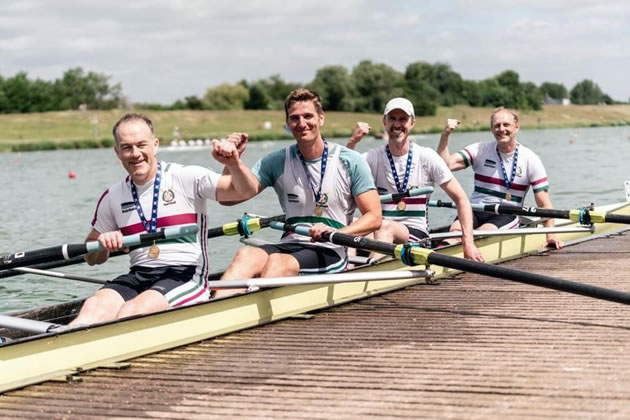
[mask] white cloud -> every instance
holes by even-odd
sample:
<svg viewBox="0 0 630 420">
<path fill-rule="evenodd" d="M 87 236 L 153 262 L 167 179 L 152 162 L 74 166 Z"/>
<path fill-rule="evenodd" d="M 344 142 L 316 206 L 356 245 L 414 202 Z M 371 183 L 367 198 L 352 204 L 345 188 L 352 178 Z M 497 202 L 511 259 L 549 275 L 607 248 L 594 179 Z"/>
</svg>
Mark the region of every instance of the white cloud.
<svg viewBox="0 0 630 420">
<path fill-rule="evenodd" d="M 317 69 L 329 64 L 340 64 L 350 69 L 363 59 L 386 63 L 403 72 L 408 63 L 418 61 L 446 61 L 465 78 L 482 79 L 512 68 L 519 73 L 523 81 L 553 81 L 563 83 L 569 88 L 584 77 L 592 79 L 614 98 L 626 100 L 630 97 L 630 86 L 626 81 L 627 69 L 630 65 L 630 28 L 630 8 L 624 0 L 613 0 L 600 4 L 587 0 L 560 1 L 536 0 L 525 2 L 490 0 L 466 1 L 462 0 L 414 2 L 404 1 L 384 3 L 376 0 L 321 0 L 316 3 L 280 0 L 258 1 L 193 0 L 127 1 L 32 0 L 0 3 L 0 75 L 7 77 L 23 69 L 32 77 L 53 79 L 61 76 L 64 70 L 77 66 L 111 75 L 114 82 L 121 82 L 125 93 L 135 101 L 156 101 L 168 103 L 188 95 L 201 95 L 209 86 L 246 79 L 253 80 L 278 74 L 288 81 L 305 82 L 312 80 Z"/>
</svg>

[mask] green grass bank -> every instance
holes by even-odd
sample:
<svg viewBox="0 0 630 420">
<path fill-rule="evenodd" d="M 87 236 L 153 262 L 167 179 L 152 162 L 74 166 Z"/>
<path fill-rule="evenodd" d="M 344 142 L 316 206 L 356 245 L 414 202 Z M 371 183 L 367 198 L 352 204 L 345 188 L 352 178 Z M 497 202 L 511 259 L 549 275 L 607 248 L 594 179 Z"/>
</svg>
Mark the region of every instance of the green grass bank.
<svg viewBox="0 0 630 420">
<path fill-rule="evenodd" d="M 79 148 L 112 147 L 111 127 L 127 110 L 107 111 L 73 111 L 25 114 L 0 114 L 0 152 Z M 175 126 L 186 139 L 221 138 L 232 131 L 247 132 L 252 140 L 290 138 L 290 134 L 283 130 L 284 120 L 284 111 L 136 111 L 145 113 L 153 119 L 157 135 L 165 146 L 173 140 L 173 133 Z M 525 129 L 630 125 L 630 105 L 612 105 L 572 106 L 546 106 L 540 111 L 519 112 L 521 127 Z M 441 132 L 446 118 L 457 118 L 463 122 L 458 131 L 488 131 L 491 108 L 475 108 L 467 106 L 439 108 L 436 116 L 417 118 L 414 134 Z M 382 116 L 378 114 L 327 112 L 323 132 L 326 137 L 340 137 L 349 136 L 357 121 L 367 121 L 376 132 L 382 130 Z"/>
</svg>

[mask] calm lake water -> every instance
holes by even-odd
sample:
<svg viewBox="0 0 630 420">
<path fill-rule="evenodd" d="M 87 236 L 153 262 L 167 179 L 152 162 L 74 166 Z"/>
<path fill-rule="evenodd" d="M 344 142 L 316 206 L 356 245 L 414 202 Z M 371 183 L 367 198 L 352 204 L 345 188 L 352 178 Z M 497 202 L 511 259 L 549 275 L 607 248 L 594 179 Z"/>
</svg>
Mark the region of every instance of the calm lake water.
<svg viewBox="0 0 630 420">
<path fill-rule="evenodd" d="M 0 206 L 0 255 L 69 243 L 82 242 L 88 232 L 96 201 L 102 192 L 126 174 L 111 149 L 79 150 L 0 154 L 0 177 L 2 184 Z M 517 139 L 541 155 L 550 179 L 552 200 L 556 208 L 565 209 L 594 204 L 606 204 L 624 200 L 623 181 L 630 178 L 630 126 L 604 128 L 558 129 L 522 131 Z M 43 306 L 91 294 L 98 286 L 88 283 L 30 275 L 23 275 L 0 279 L 0 312 Z M 210 203 L 210 226 L 218 226 L 241 217 L 244 212 L 269 216 L 282 213 L 272 188 L 246 203 L 231 207 Z M 108 279 L 128 270 L 128 258 L 123 255 L 95 268 L 83 264 L 56 270 L 104 279 Z M 211 260 L 215 272 L 226 267 L 240 244 L 234 237 L 212 239 Z M 211 157 L 209 151 L 163 151 L 159 155 L 162 160 L 207 166 L 219 171 L 220 167 Z M 288 141 L 250 143 L 244 157 L 250 167 L 262 155 L 293 143 Z M 480 133 L 453 133 L 449 150 L 453 152 L 471 143 L 493 138 L 488 132 Z M 454 217 L 454 210 L 431 209 L 432 226 L 446 224 Z M 415 136 L 415 141 L 424 146 L 436 148 L 439 134 Z M 466 170 L 455 174 L 469 194 L 472 189 L 472 171 Z M 365 138 L 357 149 L 363 151 L 382 144 L 380 140 Z M 278 232 L 266 230 L 255 234 L 259 238 L 275 241 L 279 236 Z M 533 195 L 529 193 L 525 205 L 533 205 Z M 446 198 L 440 189 L 432 198 Z M 76 172 L 76 179 L 68 178 L 69 171 Z M 338 142 L 345 145 L 345 138 Z"/>
</svg>

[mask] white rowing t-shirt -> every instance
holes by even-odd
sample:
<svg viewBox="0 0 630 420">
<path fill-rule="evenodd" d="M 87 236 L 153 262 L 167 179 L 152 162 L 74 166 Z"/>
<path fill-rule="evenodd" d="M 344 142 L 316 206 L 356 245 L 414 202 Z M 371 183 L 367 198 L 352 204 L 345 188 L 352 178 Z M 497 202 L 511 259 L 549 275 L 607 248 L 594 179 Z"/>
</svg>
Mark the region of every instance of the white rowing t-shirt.
<svg viewBox="0 0 630 420">
<path fill-rule="evenodd" d="M 200 276 L 205 278 L 210 270 L 207 255 L 207 209 L 206 200 L 216 200 L 216 188 L 220 175 L 209 169 L 198 166 L 184 166 L 172 163 L 161 162 L 162 174 L 158 204 L 157 229 L 193 223 L 198 225 L 199 230 L 196 235 L 178 238 L 159 243 L 160 253 L 158 258 L 151 258 L 148 254 L 148 246 L 136 249 L 130 252 L 130 266 L 159 267 L 173 265 L 197 265 Z M 98 202 L 92 223 L 94 229 L 102 233 L 118 230 L 124 235 L 128 235 L 147 232 L 138 215 L 131 192 L 129 175 L 124 180 L 112 186 L 104 192 Z M 146 217 L 150 217 L 152 207 L 154 182 L 152 181 L 137 188 L 140 204 Z"/>
<path fill-rule="evenodd" d="M 443 159 L 432 149 L 420 146 L 414 143 L 409 144 L 412 151 L 412 159 L 407 190 L 419 188 L 439 186 L 451 180 L 453 176 Z M 406 197 L 402 200 L 407 204 L 404 210 L 400 210 L 395 202 L 382 203 L 383 217 L 397 221 L 420 230 L 428 234 L 428 211 L 427 204 L 431 194 L 427 194 L 414 197 Z M 398 193 L 390 162 L 386 153 L 386 144 L 365 152 L 364 156 L 370 168 L 380 195 Z M 392 157 L 399 179 L 400 186 L 402 184 L 408 158 L 408 154 Z"/>
<path fill-rule="evenodd" d="M 509 182 L 512 178 L 512 171 L 515 153 L 506 154 L 498 152 L 496 140 L 472 144 L 458 152 L 462 157 L 466 167 L 472 166 L 474 171 L 474 190 L 471 196 L 471 203 L 504 204 L 521 206 L 529 188 L 533 188 L 534 193 L 549 190 L 549 184 L 546 172 L 541 160 L 532 150 L 517 142 L 518 151 L 517 164 L 515 174 L 509 190 L 511 196 L 510 200 L 506 200 L 508 191 L 505 185 L 505 180 L 501 164 L 502 160 Z"/>
<path fill-rule="evenodd" d="M 329 152 L 323 181 L 321 178 L 321 158 L 313 160 L 305 160 L 306 168 L 297 154 L 297 145 L 292 145 L 284 149 L 267 154 L 255 164 L 252 171 L 264 187 L 273 186 L 281 206 L 286 215 L 286 223 L 297 223 L 309 226 L 318 223 L 323 223 L 337 229 L 341 228 L 351 223 L 356 206 L 354 197 L 375 188 L 369 169 L 359 153 L 334 143 L 328 142 Z M 321 216 L 315 215 L 315 199 L 313 189 L 318 192 L 321 180 L 321 193 L 325 202 Z M 283 241 L 310 241 L 310 237 L 291 233 L 283 236 Z M 342 250 L 339 246 L 326 243 L 313 243 L 317 245 Z"/>
</svg>

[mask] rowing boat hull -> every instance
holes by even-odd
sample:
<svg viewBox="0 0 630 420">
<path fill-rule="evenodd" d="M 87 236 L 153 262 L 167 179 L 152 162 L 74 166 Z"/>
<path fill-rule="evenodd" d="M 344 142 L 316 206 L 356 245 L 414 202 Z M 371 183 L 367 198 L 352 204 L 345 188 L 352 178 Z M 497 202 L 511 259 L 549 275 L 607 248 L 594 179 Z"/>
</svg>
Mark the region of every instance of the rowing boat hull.
<svg viewBox="0 0 630 420">
<path fill-rule="evenodd" d="M 67 377 L 94 368 L 107 366 L 143 355 L 168 349 L 305 313 L 392 291 L 423 282 L 418 279 L 393 280 L 315 285 L 287 286 L 264 290 L 148 315 L 130 318 L 57 334 L 50 333 L 21 338 L 0 347 L 0 392 L 52 379 Z M 500 236 L 481 239 L 476 242 L 487 262 L 500 262 L 524 256 L 539 249 L 544 242 L 545 235 Z M 30 314 L 38 319 L 51 320 L 51 313 L 56 320 L 77 309 L 81 302 L 74 302 L 62 307 L 45 308 Z M 395 259 L 361 268 L 357 271 L 372 271 L 410 269 Z M 630 204 L 626 203 L 599 209 L 620 214 L 630 214 Z M 597 226 L 595 234 L 607 233 L 625 227 L 621 225 L 603 224 Z M 585 233 L 558 234 L 567 243 L 593 235 Z M 440 253 L 462 256 L 461 246 L 442 248 Z M 453 270 L 432 266 L 436 274 L 435 279 L 453 274 Z M 558 225 L 571 224 L 564 221 L 557 221 Z"/>
</svg>

